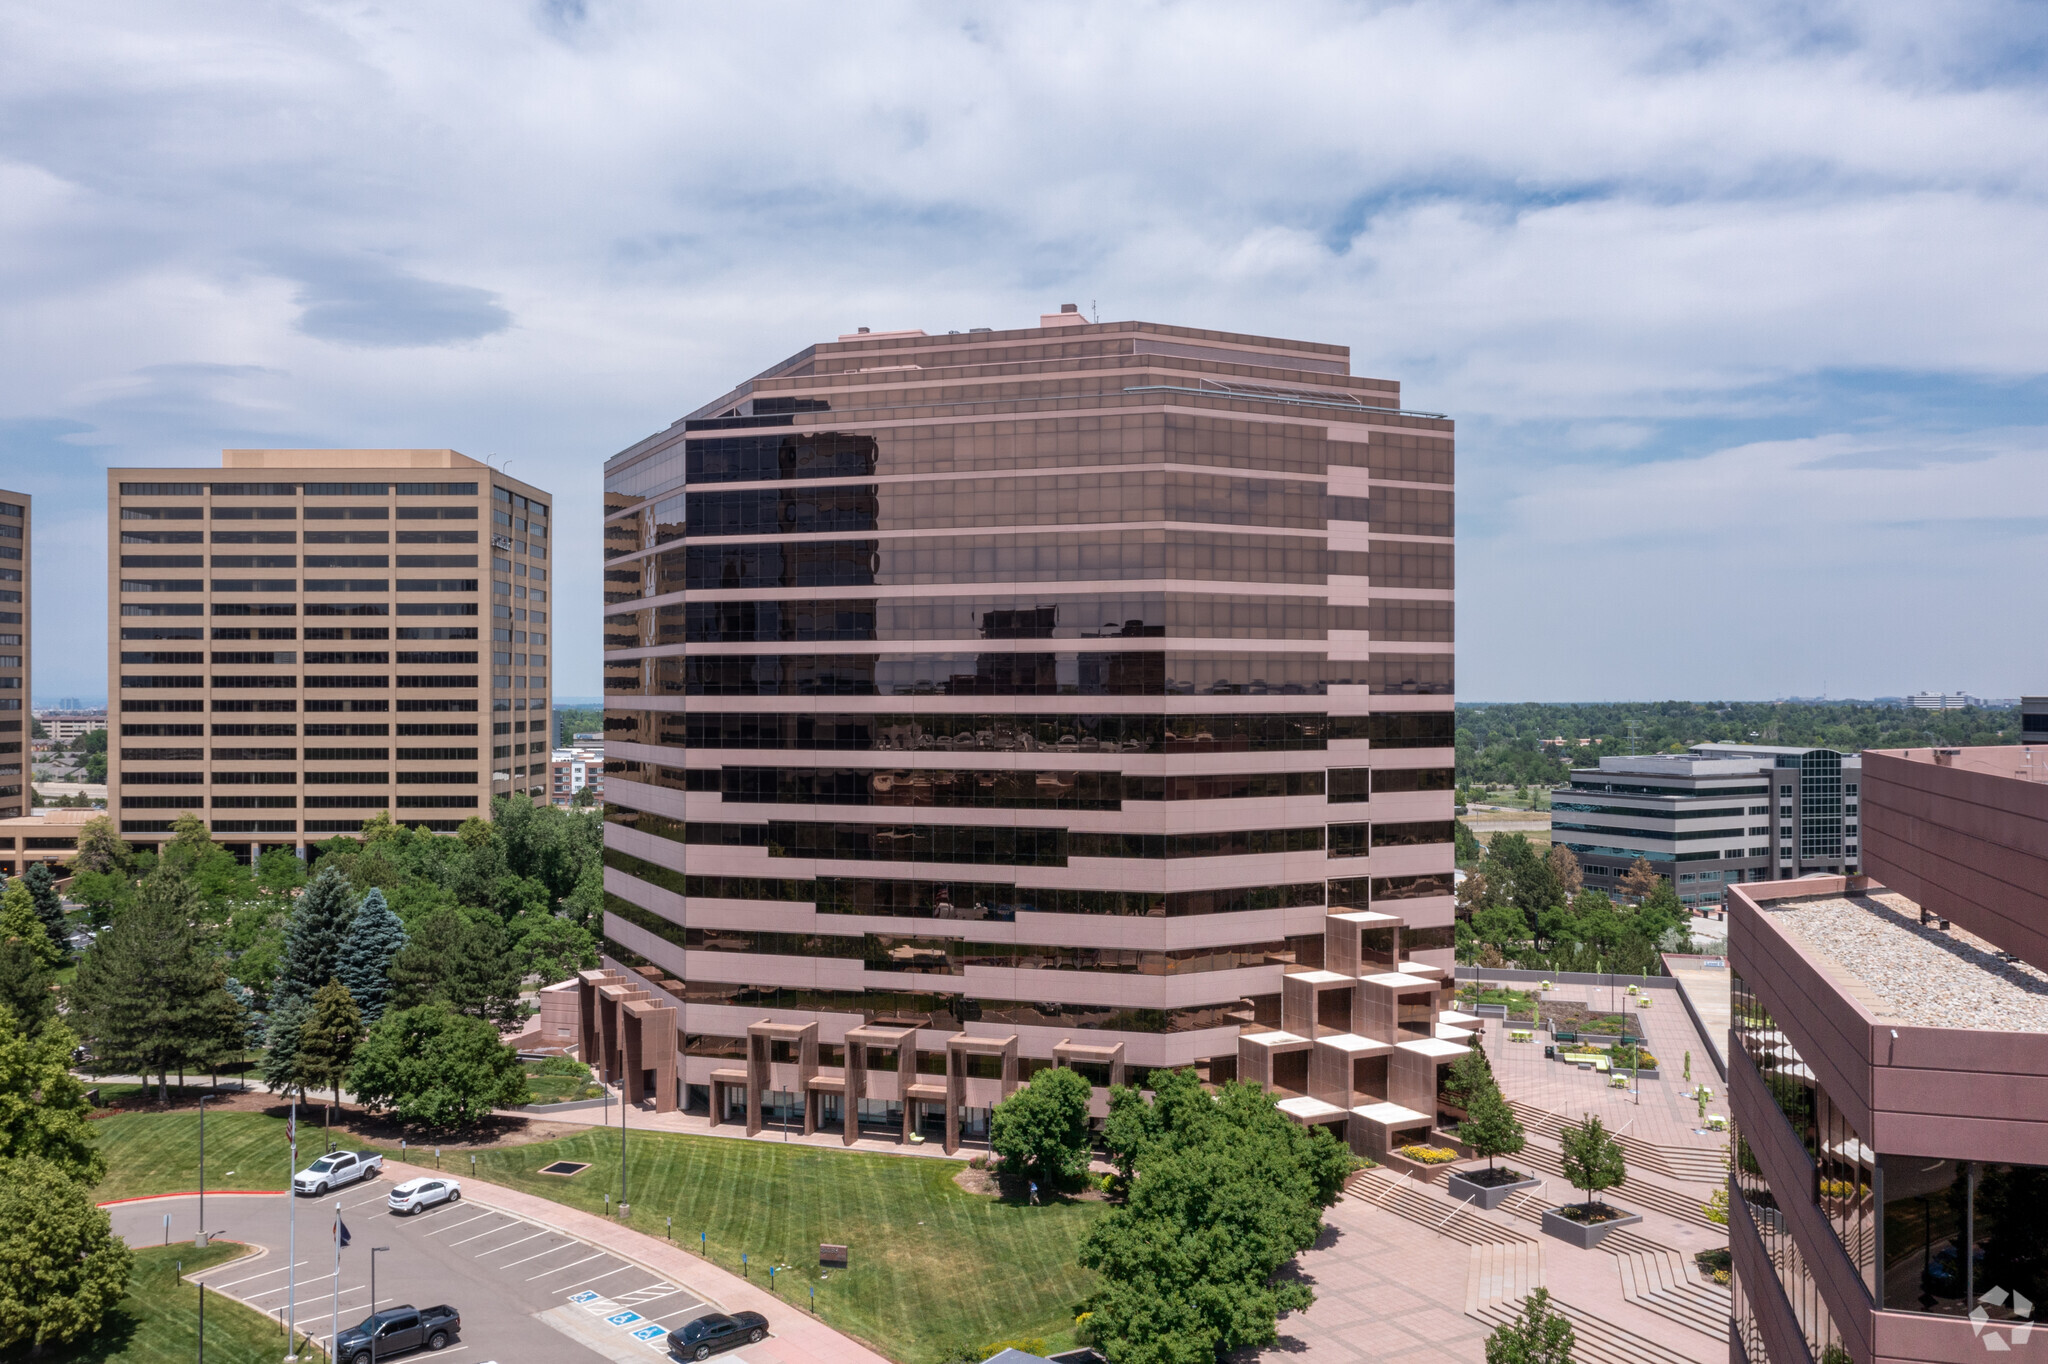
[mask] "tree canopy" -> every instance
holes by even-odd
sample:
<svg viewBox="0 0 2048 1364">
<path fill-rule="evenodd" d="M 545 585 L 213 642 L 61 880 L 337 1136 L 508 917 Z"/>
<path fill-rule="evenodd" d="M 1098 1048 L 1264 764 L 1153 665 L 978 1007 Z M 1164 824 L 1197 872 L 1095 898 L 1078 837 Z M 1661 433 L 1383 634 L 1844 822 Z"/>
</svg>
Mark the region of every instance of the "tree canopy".
<svg viewBox="0 0 2048 1364">
<path fill-rule="evenodd" d="M 990 1144 L 1008 1173 L 1032 1178 L 1048 1189 L 1076 1181 L 1086 1174 L 1092 1144 L 1088 1127 L 1088 1108 L 1092 1091 L 1089 1081 L 1069 1067 L 1050 1067 L 1034 1073 L 1030 1082 L 996 1105 L 991 1115 Z"/>
<path fill-rule="evenodd" d="M 62 1166 L 34 1155 L 0 1160 L 0 1353 L 28 1349 L 40 1352 L 91 1337 L 125 1292 L 133 1261 L 132 1251 L 112 1232 L 110 1216 L 94 1204 L 89 1188 L 69 1176 Z"/>
<path fill-rule="evenodd" d="M 96 1182 L 104 1172 L 105 1162 L 87 1123 L 91 1108 L 83 1084 L 69 1072 L 69 1056 L 76 1039 L 62 1027 L 51 1026 L 33 1038 L 19 1027 L 13 1013 L 0 1005 L 0 1160 L 34 1156 L 48 1161 L 68 1177 L 87 1183 Z"/>
<path fill-rule="evenodd" d="M 1320 1234 L 1322 1210 L 1333 1203 L 1355 1160 L 1325 1129 L 1305 1129 L 1277 1111 L 1276 1097 L 1249 1083 L 1230 1083 L 1211 1095 L 1190 1071 L 1153 1073 L 1154 1099 L 1113 1095 L 1112 1159 L 1132 1171 L 1126 1203 L 1099 1220 L 1082 1247 L 1082 1263 L 1103 1275 L 1104 1284 L 1090 1303 L 1089 1331 L 1113 1364 L 1212 1364 L 1219 1351 L 1273 1342 L 1279 1312 L 1306 1308 L 1314 1298 L 1305 1283 L 1275 1278 L 1281 1268 Z"/>
<path fill-rule="evenodd" d="M 372 1108 L 437 1129 L 469 1126 L 495 1109 L 531 1101 L 517 1053 L 502 1043 L 495 1028 L 482 1020 L 461 1016 L 437 999 L 413 1008 L 392 1010 L 368 1033 L 357 1050 L 348 1082 L 360 1101 Z"/>
<path fill-rule="evenodd" d="M 241 1044 L 241 1009 L 225 985 L 225 966 L 198 921 L 199 905 L 190 880 L 173 866 L 159 866 L 141 885 L 135 904 L 98 938 L 82 958 L 67 995 L 71 1022 L 100 1065 L 157 1074 L 160 1091 L 167 1093 L 169 1070 L 203 1066 Z"/>
</svg>

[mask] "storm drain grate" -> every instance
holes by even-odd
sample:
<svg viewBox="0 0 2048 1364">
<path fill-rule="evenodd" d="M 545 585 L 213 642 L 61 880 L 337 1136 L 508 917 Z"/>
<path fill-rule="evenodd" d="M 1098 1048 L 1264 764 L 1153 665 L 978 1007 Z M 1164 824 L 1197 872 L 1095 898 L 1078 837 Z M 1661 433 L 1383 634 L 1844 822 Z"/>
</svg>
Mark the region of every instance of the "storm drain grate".
<svg viewBox="0 0 2048 1364">
<path fill-rule="evenodd" d="M 556 1161 L 540 1169 L 539 1173 L 566 1177 L 575 1175 L 591 1167 L 588 1163 L 583 1163 L 568 1161 Z"/>
</svg>

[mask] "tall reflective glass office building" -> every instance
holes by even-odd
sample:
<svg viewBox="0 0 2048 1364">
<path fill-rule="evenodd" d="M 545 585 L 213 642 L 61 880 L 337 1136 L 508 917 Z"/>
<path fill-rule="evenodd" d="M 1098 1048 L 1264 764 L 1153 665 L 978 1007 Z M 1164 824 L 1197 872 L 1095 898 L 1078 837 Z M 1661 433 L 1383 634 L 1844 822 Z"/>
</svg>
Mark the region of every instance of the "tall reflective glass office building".
<svg viewBox="0 0 2048 1364">
<path fill-rule="evenodd" d="M 1167 1065 L 1232 1075 L 1242 1029 L 1276 1024 L 1284 973 L 1321 968 L 1326 914 L 1397 902 L 1413 959 L 1449 966 L 1452 922 L 1453 435 L 1444 416 L 1404 411 L 1395 382 L 1351 376 L 1347 348 L 1144 323 L 1090 323 L 1070 308 L 1013 331 L 854 333 L 804 349 L 610 460 L 606 476 L 606 964 L 585 981 L 588 1038 L 635 1095 L 746 1121 L 973 1135 L 991 1105 L 1042 1065 L 1074 1065 L 1100 1085 Z"/>
</svg>

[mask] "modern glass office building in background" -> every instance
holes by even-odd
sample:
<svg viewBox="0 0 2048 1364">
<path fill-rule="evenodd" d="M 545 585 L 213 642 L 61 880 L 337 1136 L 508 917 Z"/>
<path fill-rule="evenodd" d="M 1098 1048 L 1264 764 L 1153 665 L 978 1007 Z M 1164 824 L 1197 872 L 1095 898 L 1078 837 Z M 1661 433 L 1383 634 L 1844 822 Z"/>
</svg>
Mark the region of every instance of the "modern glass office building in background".
<svg viewBox="0 0 2048 1364">
<path fill-rule="evenodd" d="M 1604 757 L 1595 768 L 1573 769 L 1568 784 L 1551 790 L 1552 838 L 1577 854 L 1590 887 L 1612 889 L 1639 857 L 1672 882 L 1684 904 L 1710 910 L 1723 905 L 1725 884 L 1789 879 L 1806 874 L 1855 874 L 1859 867 L 1860 757 L 1833 750 L 1714 742 L 1695 744 L 1686 753 Z"/>
<path fill-rule="evenodd" d="M 607 1033 L 603 1063 L 661 1106 L 710 1102 L 714 1116 L 803 1111 L 806 1124 L 843 1125 L 848 1111 L 900 1130 L 940 1118 L 973 1131 L 991 1104 L 1042 1064 L 1075 1064 L 1100 1083 L 1168 1065 L 1234 1074 L 1241 1030 L 1278 1024 L 1283 974 L 1322 967 L 1327 913 L 1397 904 L 1413 959 L 1449 966 L 1452 922 L 1453 435 L 1447 418 L 1402 410 L 1397 384 L 1350 375 L 1346 348 L 1144 323 L 1091 324 L 1071 308 L 1016 331 L 856 333 L 807 348 L 608 461 L 605 542 L 607 964 L 619 998 L 675 1012 L 674 1070 L 636 1033 L 634 1064 Z"/>
</svg>

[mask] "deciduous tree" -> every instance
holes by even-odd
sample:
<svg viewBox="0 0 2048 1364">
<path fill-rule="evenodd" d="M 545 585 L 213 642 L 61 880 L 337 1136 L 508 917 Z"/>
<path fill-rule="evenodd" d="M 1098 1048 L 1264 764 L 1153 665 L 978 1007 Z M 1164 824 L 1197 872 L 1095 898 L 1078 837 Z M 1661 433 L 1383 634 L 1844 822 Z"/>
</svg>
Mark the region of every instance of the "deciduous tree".
<svg viewBox="0 0 2048 1364">
<path fill-rule="evenodd" d="M 1589 1217 L 1594 1210 L 1598 1193 L 1622 1183 L 1626 1176 L 1624 1155 L 1619 1142 L 1607 1132 L 1600 1118 L 1594 1115 L 1586 1115 L 1580 1123 L 1566 1125 L 1561 1137 L 1562 1163 L 1566 1178 L 1571 1185 L 1587 1194 L 1585 1209 Z"/>
<path fill-rule="evenodd" d="M 1558 885 L 1562 898 L 1568 899 L 1578 894 L 1583 886 L 1583 871 L 1577 855 L 1563 844 L 1552 843 L 1545 858 Z"/>
<path fill-rule="evenodd" d="M 348 988 L 336 979 L 316 992 L 299 1026 L 295 1048 L 297 1077 L 302 1084 L 316 1089 L 331 1086 L 337 1108 L 341 1101 L 341 1088 L 363 1036 L 362 1015 Z"/>
<path fill-rule="evenodd" d="M 1550 1307 L 1547 1289 L 1536 1287 L 1523 1302 L 1522 1313 L 1516 1321 L 1497 1326 L 1485 1343 L 1486 1364 L 1571 1364 L 1576 1343 L 1575 1332 L 1568 1319 Z"/>
<path fill-rule="evenodd" d="M 90 1184 L 101 1178 L 106 1165 L 88 1125 L 90 1107 L 83 1084 L 69 1072 L 69 1056 L 76 1039 L 63 1027 L 47 1027 L 34 1039 L 21 1029 L 12 1012 L 0 1006 L 0 1159 L 35 1157 L 48 1161 L 69 1177 Z"/>
<path fill-rule="evenodd" d="M 380 1111 L 390 1111 L 402 1120 L 444 1129 L 470 1126 L 494 1109 L 530 1102 L 524 1074 L 515 1051 L 501 1043 L 494 1027 L 484 1021 L 456 1014 L 438 999 L 417 1007 L 389 1011 L 360 1045 L 348 1082 L 361 1103 Z"/>
<path fill-rule="evenodd" d="M 120 838 L 110 817 L 102 815 L 86 821 L 79 827 L 72 866 L 74 873 L 126 873 L 131 866 L 132 854 L 129 845 Z"/>
<path fill-rule="evenodd" d="M 132 1251 L 113 1234 L 109 1214 L 96 1206 L 87 1187 L 69 1177 L 61 1166 L 36 1156 L 0 1161 L 0 1351 L 28 1350 L 37 1353 L 83 1340 L 98 1331 L 106 1314 L 124 1295 L 133 1261 Z"/>
<path fill-rule="evenodd" d="M 1092 1092 L 1089 1082 L 1070 1067 L 1051 1067 L 1036 1072 L 1030 1082 L 996 1105 L 990 1120 L 990 1144 L 1009 1174 L 1028 1177 L 1049 1188 L 1077 1180 L 1087 1172 L 1091 1146 L 1087 1111 Z"/>
<path fill-rule="evenodd" d="M 1516 1154 L 1526 1148 L 1526 1131 L 1495 1084 L 1489 1079 L 1466 1103 L 1467 1117 L 1458 1126 L 1458 1137 L 1477 1154 L 1487 1158 L 1492 1170 L 1496 1156 Z"/>
<path fill-rule="evenodd" d="M 1211 1096 L 1189 1071 L 1154 1076 L 1153 1112 L 1137 1151 L 1128 1202 L 1098 1221 L 1083 1246 L 1082 1263 L 1103 1275 L 1103 1285 L 1091 1302 L 1090 1331 L 1115 1364 L 1207 1364 L 1221 1351 L 1272 1342 L 1279 1312 L 1309 1306 L 1314 1297 L 1305 1283 L 1274 1277 L 1291 1257 L 1314 1242 L 1322 1217 L 1355 1162 L 1323 1129 L 1305 1129 L 1277 1111 L 1275 1097 L 1250 1084 L 1229 1083 Z"/>
<path fill-rule="evenodd" d="M 1617 882 L 1617 889 L 1624 895 L 1638 902 L 1649 896 L 1664 879 L 1656 873 L 1647 860 L 1638 856 Z"/>
<path fill-rule="evenodd" d="M 412 1008 L 433 999 L 443 1000 L 456 1012 L 504 1026 L 524 1014 L 519 998 L 522 971 L 510 939 L 494 915 L 484 912 L 438 908 L 419 922 L 407 945 L 391 960 L 392 1007 Z"/>
<path fill-rule="evenodd" d="M 589 932 L 570 919 L 551 914 L 525 914 L 511 922 L 510 929 L 515 937 L 520 968 L 529 976 L 537 976 L 543 986 L 568 979 L 580 970 L 596 968 L 599 960 L 595 941 Z"/>
</svg>

